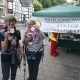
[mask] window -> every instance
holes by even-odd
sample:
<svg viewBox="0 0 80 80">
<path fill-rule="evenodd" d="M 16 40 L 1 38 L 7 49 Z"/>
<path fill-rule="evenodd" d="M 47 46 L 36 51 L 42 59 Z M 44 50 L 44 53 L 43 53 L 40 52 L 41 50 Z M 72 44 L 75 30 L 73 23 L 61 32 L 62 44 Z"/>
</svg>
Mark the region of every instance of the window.
<svg viewBox="0 0 80 80">
<path fill-rule="evenodd" d="M 0 19 L 0 24 L 4 24 L 5 23 L 3 19 Z"/>
<path fill-rule="evenodd" d="M 3 0 L 0 0 L 0 4 L 4 3 L 3 2 Z"/>
<path fill-rule="evenodd" d="M 15 3 L 15 9 L 18 10 L 20 9 L 19 3 Z"/>
<path fill-rule="evenodd" d="M 5 16 L 5 9 L 4 8 L 0 8 L 0 14 L 1 16 Z"/>
</svg>

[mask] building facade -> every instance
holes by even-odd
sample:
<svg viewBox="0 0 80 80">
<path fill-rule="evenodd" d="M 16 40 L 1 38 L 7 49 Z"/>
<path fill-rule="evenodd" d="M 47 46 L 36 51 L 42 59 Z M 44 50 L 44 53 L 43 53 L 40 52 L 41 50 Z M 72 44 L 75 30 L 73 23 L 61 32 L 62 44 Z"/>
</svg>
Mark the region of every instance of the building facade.
<svg viewBox="0 0 80 80">
<path fill-rule="evenodd" d="M 3 18 L 5 17 L 8 12 L 8 5 L 7 0 L 0 0 L 0 17 Z"/>
<path fill-rule="evenodd" d="M 26 20 L 32 16 L 32 11 L 33 13 L 34 9 L 32 2 L 31 5 L 28 7 L 23 7 L 20 2 L 20 0 L 12 0 L 12 3 L 11 0 L 0 0 L 0 10 L 1 14 L 0 12 L 1 17 L 5 17 L 7 13 L 10 13 L 14 15 L 18 21 L 23 21 L 24 19 L 24 15 Z"/>
</svg>

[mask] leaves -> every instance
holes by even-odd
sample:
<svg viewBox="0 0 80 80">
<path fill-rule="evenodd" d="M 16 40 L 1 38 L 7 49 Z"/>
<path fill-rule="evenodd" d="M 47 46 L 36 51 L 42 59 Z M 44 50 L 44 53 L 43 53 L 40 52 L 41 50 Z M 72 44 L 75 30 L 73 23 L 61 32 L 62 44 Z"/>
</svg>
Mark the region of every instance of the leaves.
<svg viewBox="0 0 80 80">
<path fill-rule="evenodd" d="M 33 3 L 34 7 L 34 11 L 37 11 L 43 9 L 42 6 L 42 5 L 38 0 L 34 0 Z"/>
<path fill-rule="evenodd" d="M 35 0 L 33 1 L 34 9 L 35 11 L 42 10 L 40 9 L 47 8 L 53 6 L 55 6 L 61 4 L 66 3 L 66 0 Z"/>
<path fill-rule="evenodd" d="M 43 9 L 44 8 L 52 7 L 51 6 L 51 0 L 42 0 Z"/>
<path fill-rule="evenodd" d="M 66 3 L 66 0 L 51 0 L 52 6 L 60 5 L 61 4 Z"/>
</svg>

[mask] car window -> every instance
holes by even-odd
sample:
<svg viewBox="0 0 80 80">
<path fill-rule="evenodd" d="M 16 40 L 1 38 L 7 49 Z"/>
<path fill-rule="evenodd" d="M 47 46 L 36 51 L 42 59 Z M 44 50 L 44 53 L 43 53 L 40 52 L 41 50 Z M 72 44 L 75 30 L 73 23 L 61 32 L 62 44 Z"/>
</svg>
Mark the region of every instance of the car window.
<svg viewBox="0 0 80 80">
<path fill-rule="evenodd" d="M 5 23 L 3 19 L 0 19 L 0 24 L 4 24 Z"/>
</svg>

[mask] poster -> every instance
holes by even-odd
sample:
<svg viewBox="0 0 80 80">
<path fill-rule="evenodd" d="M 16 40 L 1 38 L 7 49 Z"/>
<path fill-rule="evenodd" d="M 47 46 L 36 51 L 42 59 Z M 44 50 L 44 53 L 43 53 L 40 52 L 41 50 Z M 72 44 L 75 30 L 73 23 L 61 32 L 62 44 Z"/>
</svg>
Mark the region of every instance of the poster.
<svg viewBox="0 0 80 80">
<path fill-rule="evenodd" d="M 31 17 L 36 20 L 36 22 L 40 29 L 41 30 L 44 32 L 50 32 L 63 33 L 72 32 L 73 33 L 80 34 L 80 18 L 51 18 L 47 17 L 49 18 L 45 17 Z"/>
</svg>

